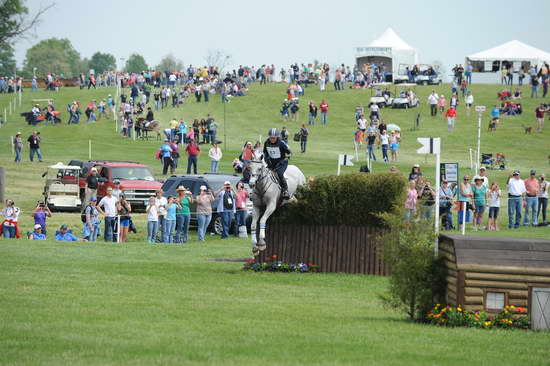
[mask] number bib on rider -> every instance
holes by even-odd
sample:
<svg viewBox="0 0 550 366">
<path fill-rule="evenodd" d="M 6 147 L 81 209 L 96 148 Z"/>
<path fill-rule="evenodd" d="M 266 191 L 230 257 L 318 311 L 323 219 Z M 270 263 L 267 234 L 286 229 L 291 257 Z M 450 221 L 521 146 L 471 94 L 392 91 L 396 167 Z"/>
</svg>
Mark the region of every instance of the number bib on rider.
<svg viewBox="0 0 550 366">
<path fill-rule="evenodd" d="M 279 147 L 268 147 L 270 146 L 266 147 L 266 148 L 270 158 L 274 159 L 278 159 L 281 158 L 281 154 L 280 149 Z"/>
</svg>

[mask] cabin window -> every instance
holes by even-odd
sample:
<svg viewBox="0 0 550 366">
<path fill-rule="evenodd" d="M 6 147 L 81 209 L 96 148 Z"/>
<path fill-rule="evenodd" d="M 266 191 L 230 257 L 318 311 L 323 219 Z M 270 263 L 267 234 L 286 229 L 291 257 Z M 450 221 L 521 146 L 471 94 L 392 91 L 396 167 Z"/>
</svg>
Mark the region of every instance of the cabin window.
<svg viewBox="0 0 550 366">
<path fill-rule="evenodd" d="M 494 310 L 499 311 L 503 309 L 505 307 L 506 303 L 506 294 L 503 292 L 493 292 L 487 291 L 485 297 L 485 306 L 487 310 Z"/>
</svg>

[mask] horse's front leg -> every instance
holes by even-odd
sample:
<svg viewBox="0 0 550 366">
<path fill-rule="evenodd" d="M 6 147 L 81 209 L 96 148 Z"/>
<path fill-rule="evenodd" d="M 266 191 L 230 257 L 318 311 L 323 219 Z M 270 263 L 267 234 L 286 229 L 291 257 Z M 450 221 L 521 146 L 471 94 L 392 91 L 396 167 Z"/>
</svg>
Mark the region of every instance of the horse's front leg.
<svg viewBox="0 0 550 366">
<path fill-rule="evenodd" d="M 258 247 L 260 251 L 266 250 L 265 235 L 266 223 L 269 218 L 275 210 L 276 208 L 276 199 L 270 201 L 267 205 L 265 210 L 264 213 L 260 219 L 260 228 L 259 243 Z"/>
<path fill-rule="evenodd" d="M 259 250 L 257 246 L 257 239 L 256 232 L 258 221 L 259 218 L 261 214 L 260 207 L 253 205 L 252 219 L 251 226 L 251 235 L 252 247 L 252 251 L 255 256 L 259 254 Z"/>
</svg>

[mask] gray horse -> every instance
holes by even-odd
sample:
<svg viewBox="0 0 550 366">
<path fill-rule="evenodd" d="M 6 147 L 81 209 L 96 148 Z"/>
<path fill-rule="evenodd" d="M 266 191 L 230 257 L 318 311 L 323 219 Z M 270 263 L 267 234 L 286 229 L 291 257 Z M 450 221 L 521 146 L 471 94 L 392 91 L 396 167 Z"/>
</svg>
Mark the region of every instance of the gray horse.
<svg viewBox="0 0 550 366">
<path fill-rule="evenodd" d="M 264 161 L 256 157 L 249 165 L 250 173 L 249 185 L 253 190 L 252 200 L 253 204 L 253 209 L 251 229 L 252 245 L 253 254 L 257 255 L 266 248 L 265 235 L 266 222 L 277 208 L 281 198 L 281 188 L 278 182 L 276 174 L 270 171 Z M 305 184 L 306 180 L 304 174 L 295 165 L 289 165 L 284 173 L 288 186 L 288 192 L 291 198 L 295 193 L 298 186 Z M 260 223 L 259 244 L 256 235 L 256 231 L 258 219 Z M 263 216 L 261 210 L 264 209 Z"/>
</svg>

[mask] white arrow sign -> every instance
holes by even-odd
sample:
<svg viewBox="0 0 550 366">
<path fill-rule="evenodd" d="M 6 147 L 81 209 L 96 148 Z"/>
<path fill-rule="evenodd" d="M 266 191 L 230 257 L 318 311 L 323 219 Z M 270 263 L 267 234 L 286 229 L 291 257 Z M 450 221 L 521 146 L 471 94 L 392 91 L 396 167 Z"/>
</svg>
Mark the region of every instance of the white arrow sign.
<svg viewBox="0 0 550 366">
<path fill-rule="evenodd" d="M 486 111 L 486 106 L 475 106 L 475 108 L 476 112 L 481 113 Z"/>
<path fill-rule="evenodd" d="M 417 149 L 417 153 L 420 154 L 440 154 L 440 138 L 417 138 L 417 141 L 421 143 L 423 145 L 421 148 Z"/>
<path fill-rule="evenodd" d="M 339 154 L 339 165 L 342 166 L 354 166 L 353 162 L 351 160 L 355 157 L 352 155 Z"/>
</svg>

